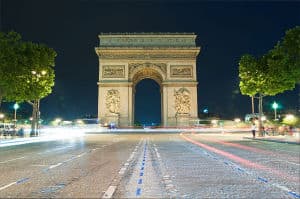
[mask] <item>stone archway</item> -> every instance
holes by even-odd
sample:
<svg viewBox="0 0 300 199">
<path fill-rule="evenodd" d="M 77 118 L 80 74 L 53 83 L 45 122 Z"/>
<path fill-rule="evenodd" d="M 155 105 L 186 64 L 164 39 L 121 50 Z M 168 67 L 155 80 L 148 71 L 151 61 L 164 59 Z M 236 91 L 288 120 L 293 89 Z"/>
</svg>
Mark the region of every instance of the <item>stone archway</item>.
<svg viewBox="0 0 300 199">
<path fill-rule="evenodd" d="M 95 50 L 99 58 L 99 83 L 98 116 L 101 122 L 105 123 L 109 123 L 113 122 L 122 126 L 128 126 L 133 125 L 134 119 L 134 105 L 135 85 L 140 81 L 146 78 L 152 79 L 160 85 L 161 89 L 161 102 L 162 122 L 164 126 L 176 126 L 188 125 L 194 120 L 198 118 L 197 99 L 196 58 L 200 51 L 200 47 L 196 46 L 195 41 L 196 35 L 192 33 L 178 34 L 180 33 L 160 33 L 156 34 L 136 33 L 130 34 L 99 34 L 100 44 Z"/>
<path fill-rule="evenodd" d="M 136 89 L 135 89 L 137 84 L 144 79 L 148 78 L 153 80 L 160 86 L 161 106 L 161 117 L 163 120 L 163 99 L 162 84 L 165 79 L 164 74 L 157 68 L 156 68 L 155 64 L 151 65 L 152 64 L 146 64 L 148 65 L 147 67 L 143 67 L 144 64 L 143 64 L 139 66 L 136 71 L 132 73 L 130 80 L 131 80 L 133 84 L 132 87 L 133 91 L 132 92 L 133 96 L 132 97 L 132 120 L 134 123 L 135 119 L 134 111 L 135 105 L 135 97 Z"/>
</svg>

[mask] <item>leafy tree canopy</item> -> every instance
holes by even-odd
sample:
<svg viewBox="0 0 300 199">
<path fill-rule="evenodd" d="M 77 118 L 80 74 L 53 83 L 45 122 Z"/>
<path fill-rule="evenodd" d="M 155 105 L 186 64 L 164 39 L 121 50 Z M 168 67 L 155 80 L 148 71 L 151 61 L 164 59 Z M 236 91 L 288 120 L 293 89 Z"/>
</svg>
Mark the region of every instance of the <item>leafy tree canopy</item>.
<svg viewBox="0 0 300 199">
<path fill-rule="evenodd" d="M 250 55 L 243 55 L 240 60 L 239 65 L 240 89 L 242 94 L 252 96 L 259 94 L 270 96 L 278 94 L 283 92 L 287 90 L 291 90 L 295 88 L 295 84 L 300 81 L 300 38 L 300 26 L 295 28 L 287 31 L 285 36 L 281 42 L 278 42 L 276 46 L 260 58 L 256 58 Z"/>
<path fill-rule="evenodd" d="M 56 53 L 54 50 L 42 44 L 20 41 L 21 38 L 19 34 L 12 32 L 5 35 L 5 33 L 1 33 L 2 36 L 9 38 L 10 39 L 3 39 L 7 47 L 1 48 L 1 58 L 4 57 L 4 59 L 0 61 L 0 72 L 1 76 L 0 85 L 5 93 L 5 99 L 8 101 L 29 101 L 41 99 L 51 93 L 54 85 L 54 68 Z"/>
</svg>

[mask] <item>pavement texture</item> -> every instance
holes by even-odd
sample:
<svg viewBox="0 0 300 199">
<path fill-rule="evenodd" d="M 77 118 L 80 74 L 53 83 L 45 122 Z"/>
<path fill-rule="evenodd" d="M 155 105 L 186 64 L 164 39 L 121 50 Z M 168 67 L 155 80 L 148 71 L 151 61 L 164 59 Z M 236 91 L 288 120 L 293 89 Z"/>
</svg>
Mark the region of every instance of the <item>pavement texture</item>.
<svg viewBox="0 0 300 199">
<path fill-rule="evenodd" d="M 32 138 L 1 140 L 0 157 L 0 198 L 300 198 L 300 145 L 277 142 L 267 142 L 260 139 L 264 138 L 250 139 L 250 132 L 237 132 L 180 130 L 175 132 L 161 132 L 157 131 L 133 132 L 121 132 L 113 131 L 102 133 L 96 132 L 70 138 L 66 136 L 58 139 Z M 5 145 L 14 142 L 23 144 Z M 284 137 L 269 136 L 278 139 Z"/>
</svg>

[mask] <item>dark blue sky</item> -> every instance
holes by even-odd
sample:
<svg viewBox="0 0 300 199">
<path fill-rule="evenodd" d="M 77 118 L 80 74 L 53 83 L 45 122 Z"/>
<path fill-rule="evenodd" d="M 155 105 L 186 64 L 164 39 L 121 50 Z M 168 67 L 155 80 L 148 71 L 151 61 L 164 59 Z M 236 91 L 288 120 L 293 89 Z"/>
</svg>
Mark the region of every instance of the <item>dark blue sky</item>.
<svg viewBox="0 0 300 199">
<path fill-rule="evenodd" d="M 238 61 L 242 54 L 248 53 L 256 55 L 262 55 L 272 48 L 276 42 L 282 38 L 286 30 L 300 24 L 300 2 L 282 2 L 232 1 L 228 2 L 222 1 L 168 0 L 74 0 L 70 1 L 48 0 L 1 0 L 1 31 L 15 30 L 21 34 L 24 40 L 30 40 L 44 43 L 56 50 L 58 54 L 56 61 L 56 82 L 52 95 L 42 100 L 41 113 L 50 117 L 61 116 L 65 118 L 79 117 L 86 114 L 97 114 L 97 96 L 98 60 L 93 48 L 98 44 L 98 33 L 103 32 L 194 32 L 198 35 L 197 43 L 202 49 L 197 61 L 197 72 L 199 84 L 198 89 L 198 100 L 199 112 L 206 107 L 212 112 L 218 113 L 227 118 L 243 115 L 251 110 L 249 98 L 238 94 L 233 94 L 233 90 L 238 89 Z M 299 102 L 298 96 L 299 88 L 292 91 L 288 91 L 283 94 L 272 97 L 267 97 L 265 101 L 266 111 L 273 100 L 279 101 L 285 109 L 295 109 Z M 159 107 L 153 104 L 154 112 L 147 115 L 152 118 L 160 118 Z M 150 94 L 155 88 L 155 84 L 148 81 L 144 84 Z M 140 115 L 145 115 L 142 106 Z M 142 96 L 139 100 L 146 100 Z"/>
</svg>

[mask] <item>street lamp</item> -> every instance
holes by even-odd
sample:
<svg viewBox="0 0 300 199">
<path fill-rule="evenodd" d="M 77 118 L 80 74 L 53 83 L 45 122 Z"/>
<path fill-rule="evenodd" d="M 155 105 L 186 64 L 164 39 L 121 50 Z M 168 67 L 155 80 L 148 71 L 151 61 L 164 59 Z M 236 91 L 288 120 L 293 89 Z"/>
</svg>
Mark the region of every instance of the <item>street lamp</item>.
<svg viewBox="0 0 300 199">
<path fill-rule="evenodd" d="M 0 120 L 3 120 L 3 124 L 4 123 L 4 119 L 5 115 L 2 113 L 0 113 Z"/>
<path fill-rule="evenodd" d="M 17 110 L 19 107 L 19 106 L 16 102 L 13 107 L 14 109 L 14 129 L 16 129 L 17 115 L 16 116 Z"/>
<path fill-rule="evenodd" d="M 275 101 L 272 105 L 272 107 L 274 110 L 274 120 L 278 119 L 277 118 L 277 111 L 278 105 Z"/>
</svg>

